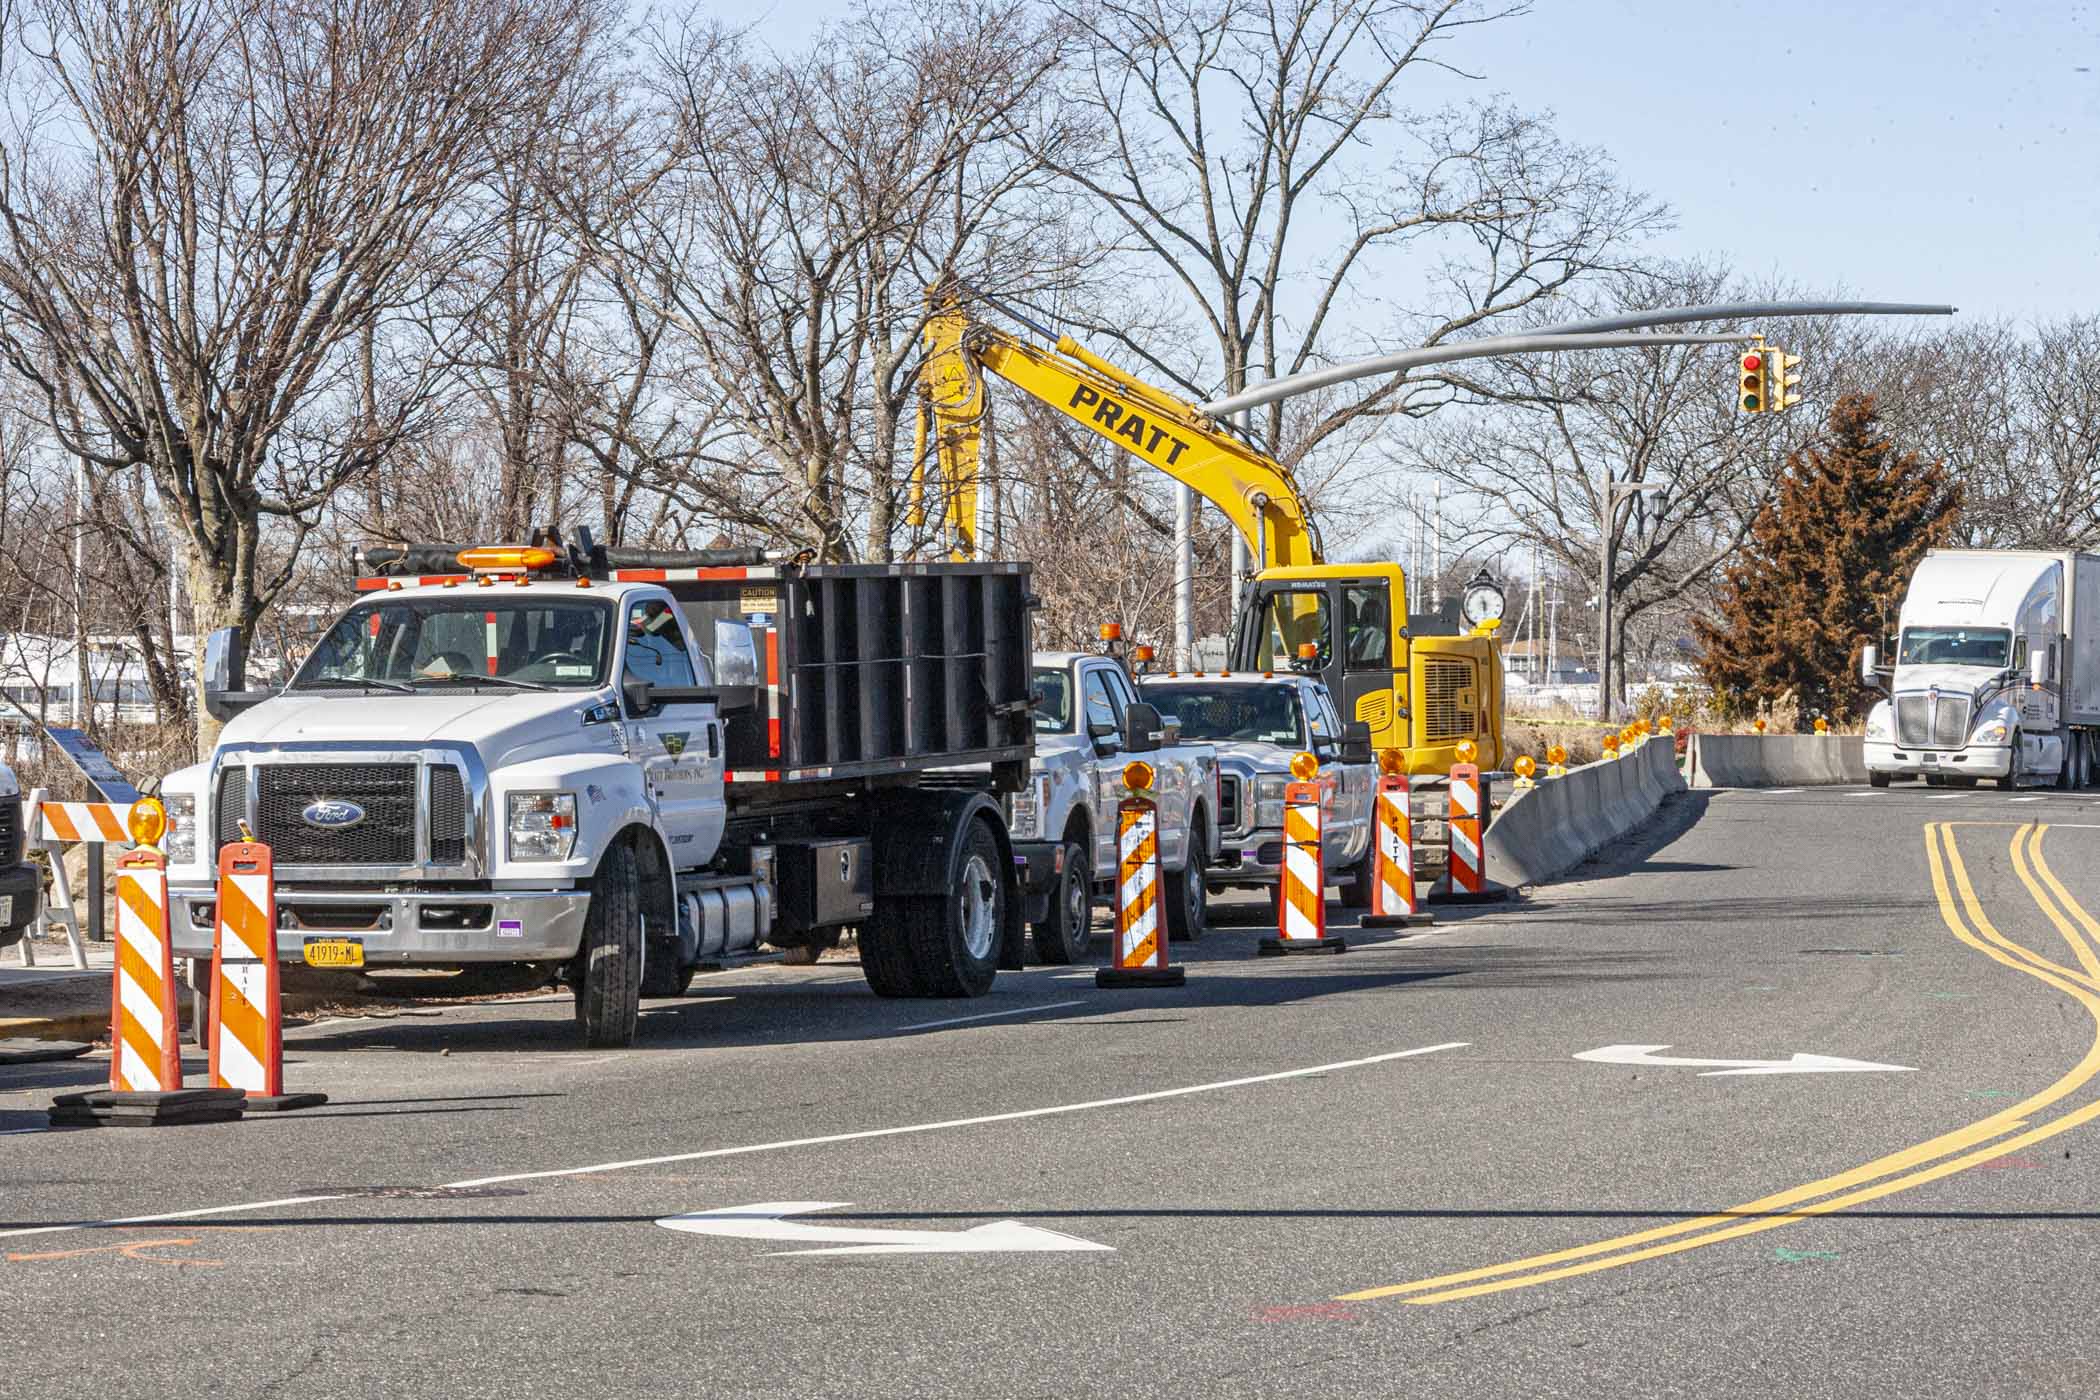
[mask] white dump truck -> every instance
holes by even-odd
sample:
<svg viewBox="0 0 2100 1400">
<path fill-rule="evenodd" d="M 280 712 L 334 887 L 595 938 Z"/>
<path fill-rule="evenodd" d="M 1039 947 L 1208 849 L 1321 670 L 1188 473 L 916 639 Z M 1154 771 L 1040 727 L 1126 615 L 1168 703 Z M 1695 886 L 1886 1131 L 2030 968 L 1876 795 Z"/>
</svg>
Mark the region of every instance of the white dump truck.
<svg viewBox="0 0 2100 1400">
<path fill-rule="evenodd" d="M 1863 751 L 1872 784 L 1885 787 L 1894 777 L 1921 777 L 1931 785 L 1973 786 L 1986 778 L 2007 789 L 2021 784 L 2087 786 L 2100 759 L 2100 555 L 2071 551 L 1935 549 L 1927 553 L 1911 580 L 1901 609 L 1892 665 L 1885 665 L 1880 645 L 1866 647 L 1862 657 L 1862 682 L 1888 694 L 1868 715 Z"/>
<path fill-rule="evenodd" d="M 1028 782 L 1008 800 L 1016 853 L 1025 863 L 1024 882 L 1037 957 L 1047 963 L 1070 963 L 1086 957 L 1094 904 L 1111 900 L 1119 869 L 1118 810 L 1125 793 L 1121 773 L 1128 760 L 1141 754 L 1153 768 L 1164 906 L 1170 939 L 1196 938 L 1207 924 L 1207 874 L 1217 860 L 1219 779 L 1218 758 L 1209 744 L 1182 743 L 1178 730 L 1162 721 L 1154 707 L 1141 702 L 1123 662 L 1114 655 L 1054 651 L 1034 657 L 1036 749 Z"/>
<path fill-rule="evenodd" d="M 1178 720 L 1184 737 L 1210 742 L 1218 751 L 1223 795 L 1221 850 L 1209 876 L 1213 888 L 1281 889 L 1285 787 L 1292 782 L 1290 763 L 1298 753 L 1310 753 L 1318 760 L 1322 807 L 1322 865 L 1329 879 L 1340 885 L 1345 908 L 1368 909 L 1372 885 L 1372 839 L 1378 774 L 1368 724 L 1343 725 L 1325 684 L 1314 674 L 1221 672 L 1210 675 L 1147 675 L 1140 678 L 1141 692 L 1163 715 Z"/>
<path fill-rule="evenodd" d="M 173 941 L 178 954 L 208 956 L 213 932 L 215 851 L 247 828 L 274 853 L 281 958 L 324 967 L 513 968 L 572 988 L 587 1043 L 630 1044 L 640 996 L 682 994 L 697 967 L 773 947 L 821 947 L 854 926 L 867 982 L 883 996 L 976 996 L 990 989 L 997 967 L 1021 967 L 1027 938 L 1002 796 L 1024 784 L 1032 750 L 1029 570 L 1014 563 L 799 566 L 740 551 L 626 552 L 547 532 L 529 546 L 420 545 L 363 552 L 359 593 L 280 690 L 245 692 L 235 635 L 216 633 L 206 651 L 208 708 L 228 722 L 208 760 L 165 779 Z"/>
</svg>

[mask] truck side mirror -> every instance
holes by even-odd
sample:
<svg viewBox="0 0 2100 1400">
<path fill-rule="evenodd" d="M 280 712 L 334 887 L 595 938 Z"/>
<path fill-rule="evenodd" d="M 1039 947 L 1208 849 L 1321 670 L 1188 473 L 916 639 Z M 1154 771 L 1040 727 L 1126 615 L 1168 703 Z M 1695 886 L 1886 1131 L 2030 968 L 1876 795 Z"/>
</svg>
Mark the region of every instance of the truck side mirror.
<svg viewBox="0 0 2100 1400">
<path fill-rule="evenodd" d="M 1340 748 L 1340 760 L 1345 764 L 1372 764 L 1375 760 L 1371 727 L 1366 721 L 1352 721 L 1344 724 L 1343 737 Z"/>
<path fill-rule="evenodd" d="M 1879 673 L 1879 647 L 1874 644 L 1867 644 L 1862 650 L 1860 662 L 1860 680 L 1862 685 L 1870 689 L 1885 691 L 1886 687 Z"/>
<path fill-rule="evenodd" d="M 621 692 L 628 718 L 639 718 L 648 716 L 655 708 L 654 689 L 652 683 L 645 679 L 627 678 L 621 683 Z"/>
<path fill-rule="evenodd" d="M 720 686 L 756 686 L 760 682 L 755 640 L 751 626 L 745 621 L 717 618 L 714 622 L 714 648 L 712 654 L 714 680 Z"/>
<path fill-rule="evenodd" d="M 1163 727 L 1160 715 L 1155 706 L 1138 701 L 1129 705 L 1125 711 L 1124 724 L 1125 728 L 1124 751 L 1131 754 L 1156 752 L 1162 745 Z"/>
<path fill-rule="evenodd" d="M 1090 738 L 1097 741 L 1119 738 L 1120 732 L 1115 723 L 1108 721 L 1090 721 L 1085 728 Z"/>
<path fill-rule="evenodd" d="M 203 663 L 204 701 L 207 714 L 222 723 L 267 698 L 266 694 L 246 691 L 246 642 L 239 629 L 227 627 L 215 630 L 207 636 Z"/>
</svg>

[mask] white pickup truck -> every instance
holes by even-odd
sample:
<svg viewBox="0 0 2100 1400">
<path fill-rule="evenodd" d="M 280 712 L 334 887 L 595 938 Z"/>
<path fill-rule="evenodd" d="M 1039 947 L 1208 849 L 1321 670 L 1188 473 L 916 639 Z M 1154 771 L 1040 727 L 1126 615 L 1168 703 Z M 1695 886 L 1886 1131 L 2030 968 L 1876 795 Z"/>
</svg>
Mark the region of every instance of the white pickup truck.
<svg viewBox="0 0 2100 1400">
<path fill-rule="evenodd" d="M 24 861 L 29 836 L 23 830 L 23 797 L 14 773 L 4 764 L 0 764 L 0 949 L 19 943 L 38 914 L 41 889 L 40 877 L 37 869 Z"/>
<path fill-rule="evenodd" d="M 1213 888 L 1279 888 L 1283 854 L 1283 806 L 1291 759 L 1307 751 L 1318 760 L 1323 822 L 1322 865 L 1329 878 L 1342 886 L 1342 905 L 1354 909 L 1369 908 L 1372 885 L 1374 807 L 1378 775 L 1367 725 L 1343 726 L 1324 683 L 1310 675 L 1220 672 L 1213 675 L 1140 676 L 1141 693 L 1165 716 L 1179 720 L 1183 737 L 1210 743 L 1218 752 L 1222 786 L 1221 849 L 1208 878 Z"/>
<path fill-rule="evenodd" d="M 1207 924 L 1207 871 L 1216 860 L 1218 832 L 1218 760 L 1210 745 L 1184 743 L 1139 696 L 1123 664 L 1115 656 L 1080 653 L 1036 653 L 1032 673 L 1036 743 L 1028 783 L 1008 800 L 1016 855 L 1027 864 L 1023 882 L 1038 960 L 1058 965 L 1086 958 L 1095 899 L 1112 899 L 1119 868 L 1118 821 L 1123 765 L 1140 754 L 1154 768 L 1163 897 L 1170 939 L 1196 938 Z"/>
<path fill-rule="evenodd" d="M 1022 966 L 1026 942 L 1014 856 L 999 796 L 1023 785 L 1032 746 L 1028 566 L 1008 563 L 820 566 L 768 563 L 755 552 L 648 553 L 597 548 L 581 530 L 573 544 L 549 533 L 531 546 L 413 546 L 367 550 L 360 594 L 279 692 L 243 691 L 237 637 L 216 633 L 206 651 L 207 707 L 227 722 L 209 758 L 164 780 L 174 950 L 193 959 L 211 951 L 216 849 L 248 827 L 274 854 L 281 957 L 326 967 L 506 965 L 571 986 L 587 1043 L 631 1044 L 641 995 L 680 995 L 699 965 L 774 947 L 818 948 L 855 926 L 866 981 L 883 996 L 976 996 L 988 991 L 997 968 Z"/>
</svg>

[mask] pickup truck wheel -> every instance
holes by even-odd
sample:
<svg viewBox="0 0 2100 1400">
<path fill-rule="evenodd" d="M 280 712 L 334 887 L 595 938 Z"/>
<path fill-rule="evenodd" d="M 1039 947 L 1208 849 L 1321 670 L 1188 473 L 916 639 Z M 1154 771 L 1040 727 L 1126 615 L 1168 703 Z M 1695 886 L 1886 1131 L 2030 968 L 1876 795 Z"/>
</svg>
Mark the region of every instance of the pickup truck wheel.
<svg viewBox="0 0 2100 1400">
<path fill-rule="evenodd" d="M 1891 783 L 1891 775 L 1887 773 L 1874 772 L 1869 775 L 1870 786 L 1876 788 L 1888 788 Z"/>
<path fill-rule="evenodd" d="M 1185 941 L 1197 939 L 1207 928 L 1206 850 L 1208 837 L 1206 830 L 1199 821 L 1189 829 L 1188 854 L 1183 870 L 1167 875 L 1167 921 L 1169 941 Z"/>
<path fill-rule="evenodd" d="M 576 1016 L 588 1047 L 629 1046 L 635 1042 L 643 968 L 643 926 L 639 866 L 633 847 L 624 841 L 608 850 L 595 876 L 583 934 L 579 971 L 575 978 Z"/>
<path fill-rule="evenodd" d="M 1037 959 L 1044 964 L 1064 965 L 1086 959 L 1092 935 L 1093 906 L 1090 863 L 1085 842 L 1067 838 L 1062 847 L 1059 875 L 1048 917 L 1032 928 Z"/>
<path fill-rule="evenodd" d="M 1339 902 L 1343 908 L 1355 911 L 1365 911 L 1371 908 L 1373 883 L 1376 878 L 1376 841 L 1367 841 L 1364 856 L 1350 869 L 1351 881 L 1341 891 Z"/>
</svg>

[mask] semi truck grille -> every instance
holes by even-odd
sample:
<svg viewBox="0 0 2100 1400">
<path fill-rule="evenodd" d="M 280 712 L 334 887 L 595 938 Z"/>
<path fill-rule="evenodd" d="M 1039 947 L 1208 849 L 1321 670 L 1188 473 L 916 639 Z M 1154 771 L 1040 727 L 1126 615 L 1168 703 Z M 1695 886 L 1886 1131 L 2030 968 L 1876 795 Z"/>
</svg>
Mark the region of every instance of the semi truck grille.
<svg viewBox="0 0 2100 1400">
<path fill-rule="evenodd" d="M 271 847 L 275 863 L 287 865 L 368 865 L 407 866 L 416 863 L 417 764 L 266 764 L 259 767 L 255 829 L 258 839 Z M 302 815 L 311 804 L 323 800 L 350 802 L 363 809 L 364 818 L 353 826 L 329 829 L 309 825 Z"/>
<path fill-rule="evenodd" d="M 21 817 L 22 813 L 22 799 L 18 796 L 0 800 L 0 866 L 12 866 L 20 861 L 23 842 Z"/>
<path fill-rule="evenodd" d="M 1238 777 L 1220 774 L 1219 824 L 1222 831 L 1238 831 L 1242 825 L 1241 810 L 1241 781 Z"/>
<path fill-rule="evenodd" d="M 1972 709 L 1972 697 L 1965 695 L 1949 695 L 1907 694 L 1896 697 L 1896 726 L 1898 743 L 1904 748 L 1961 748 L 1966 741 Z"/>
<path fill-rule="evenodd" d="M 1964 744 L 1968 732 L 1971 703 L 1968 696 L 1954 697 L 1943 696 L 1938 700 L 1933 719 L 1933 746 L 1940 748 L 1958 748 Z"/>
</svg>

